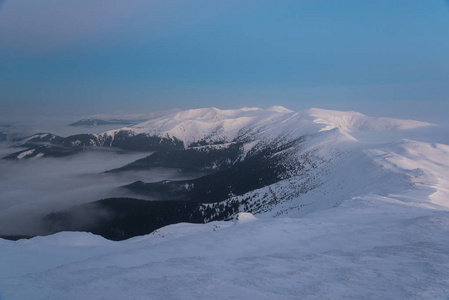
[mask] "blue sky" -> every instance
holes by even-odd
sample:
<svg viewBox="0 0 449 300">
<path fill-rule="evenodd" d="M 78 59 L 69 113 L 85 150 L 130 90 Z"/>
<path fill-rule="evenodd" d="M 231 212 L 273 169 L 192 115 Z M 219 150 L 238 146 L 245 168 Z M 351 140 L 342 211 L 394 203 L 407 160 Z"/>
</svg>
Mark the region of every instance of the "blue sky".
<svg viewBox="0 0 449 300">
<path fill-rule="evenodd" d="M 215 106 L 221 108 L 281 105 L 296 110 L 312 107 L 359 111 L 365 114 L 426 119 L 433 115 L 443 119 L 449 110 L 449 6 L 447 1 L 431 0 L 369 0 L 221 1 L 215 0 L 183 1 L 179 0 L 151 1 L 82 0 L 72 1 L 46 0 L 5 0 L 0 7 L 0 101 L 3 115 L 23 114 L 70 114 L 87 115 L 102 112 L 137 112 L 178 107 L 182 109 Z"/>
</svg>

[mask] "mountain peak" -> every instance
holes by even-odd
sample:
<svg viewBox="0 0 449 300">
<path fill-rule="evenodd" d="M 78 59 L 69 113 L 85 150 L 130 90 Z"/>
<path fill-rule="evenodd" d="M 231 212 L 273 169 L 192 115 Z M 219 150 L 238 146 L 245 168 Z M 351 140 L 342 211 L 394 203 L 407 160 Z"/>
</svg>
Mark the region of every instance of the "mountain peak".
<svg viewBox="0 0 449 300">
<path fill-rule="evenodd" d="M 339 111 L 311 108 L 305 112 L 313 118 L 315 123 L 327 125 L 323 130 L 329 130 L 334 128 L 338 128 L 345 134 L 356 131 L 375 131 L 379 132 L 384 131 L 393 131 L 404 130 L 433 125 L 429 123 L 411 120 L 406 120 L 389 118 L 375 117 L 370 117 L 358 112 L 352 111 Z"/>
<path fill-rule="evenodd" d="M 291 113 L 295 112 L 282 106 L 272 106 L 268 108 L 265 110 L 272 111 L 273 111 L 281 113 Z"/>
<path fill-rule="evenodd" d="M 284 134 L 301 135 L 338 128 L 340 132 L 352 139 L 351 132 L 368 131 L 392 131 L 416 128 L 431 125 L 427 123 L 414 121 L 369 117 L 358 112 L 350 111 L 338 111 L 314 108 L 297 113 L 282 106 L 272 106 L 265 109 L 254 107 L 245 107 L 238 109 L 219 109 L 215 107 L 191 109 L 147 121 L 124 129 L 135 134 L 143 134 L 168 138 L 174 138 L 183 142 L 185 147 L 199 142 L 214 143 L 223 143 L 230 142 L 243 134 L 252 139 L 257 135 L 261 138 L 273 138 Z"/>
</svg>

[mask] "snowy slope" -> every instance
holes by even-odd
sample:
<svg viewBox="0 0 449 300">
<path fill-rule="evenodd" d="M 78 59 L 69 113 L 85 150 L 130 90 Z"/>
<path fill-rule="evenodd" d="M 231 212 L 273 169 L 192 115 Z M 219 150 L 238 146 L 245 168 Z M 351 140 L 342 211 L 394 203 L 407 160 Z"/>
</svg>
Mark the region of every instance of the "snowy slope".
<svg viewBox="0 0 449 300">
<path fill-rule="evenodd" d="M 267 110 L 251 109 L 224 111 L 216 109 L 192 110 L 157 119 L 128 128 L 136 132 L 175 137 L 187 144 L 204 139 L 229 142 L 236 138 L 251 137 L 244 141 L 249 151 L 269 139 L 284 143 L 306 135 L 306 139 L 284 151 L 288 171 L 282 180 L 238 196 L 232 196 L 223 203 L 238 203 L 239 212 L 252 212 L 255 216 L 239 214 L 239 221 L 217 221 L 204 224 L 176 224 L 159 229 L 151 234 L 115 243 L 89 233 L 67 232 L 15 242 L 0 240 L 0 299 L 293 299 L 446 299 L 449 295 L 449 167 L 449 145 L 430 141 L 428 135 L 423 138 L 421 129 L 432 125 L 420 122 L 368 117 L 356 112 L 338 112 L 314 109 L 303 112 L 291 112 L 278 106 Z M 202 208 L 220 211 L 212 202 Z"/>
<path fill-rule="evenodd" d="M 201 225 L 180 224 L 169 226 L 149 235 L 120 242 L 110 242 L 86 233 L 63 233 L 48 237 L 16 242 L 3 241 L 0 246 L 0 291 L 4 299 L 267 299 L 446 299 L 449 292 L 449 212 L 409 206 L 393 198 L 372 195 L 346 201 L 337 208 L 316 213 L 297 219 L 287 218 L 261 219 L 245 223 L 217 222 Z"/>
<path fill-rule="evenodd" d="M 316 123 L 328 124 L 328 128 L 339 128 L 342 132 L 365 131 L 393 131 L 411 129 L 430 125 L 429 123 L 411 120 L 403 120 L 387 118 L 383 118 L 369 117 L 363 114 L 356 112 L 350 112 L 336 111 L 313 108 L 307 111 L 308 115 L 315 118 Z"/>
<path fill-rule="evenodd" d="M 209 143 L 220 142 L 231 142 L 237 139 L 273 138 L 283 134 L 289 134 L 296 137 L 306 134 L 310 134 L 322 130 L 340 129 L 345 134 L 354 131 L 391 131 L 415 128 L 432 125 L 428 123 L 408 120 L 401 120 L 385 118 L 372 118 L 356 112 L 345 112 L 316 109 L 310 109 L 306 111 L 295 112 L 280 106 L 274 106 L 266 109 L 254 108 L 245 108 L 233 110 L 222 110 L 215 108 L 206 108 L 187 110 L 138 124 L 134 126 L 106 132 L 102 136 L 113 136 L 120 131 L 128 131 L 135 135 L 140 134 L 163 137 L 174 138 L 183 141 L 185 148 L 197 141 L 205 141 Z"/>
</svg>

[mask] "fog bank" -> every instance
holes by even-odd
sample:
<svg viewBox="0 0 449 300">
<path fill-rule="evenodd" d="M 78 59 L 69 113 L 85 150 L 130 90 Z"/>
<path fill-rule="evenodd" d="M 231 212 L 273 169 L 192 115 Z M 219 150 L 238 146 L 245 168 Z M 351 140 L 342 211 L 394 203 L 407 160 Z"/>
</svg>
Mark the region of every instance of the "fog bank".
<svg viewBox="0 0 449 300">
<path fill-rule="evenodd" d="M 175 170 L 165 169 L 138 172 L 114 174 L 102 174 L 104 171 L 122 166 L 135 160 L 146 156 L 151 153 L 134 153 L 120 154 L 110 151 L 94 151 L 82 153 L 68 158 L 44 158 L 16 161 L 0 160 L 0 235 L 33 235 L 42 233 L 39 223 L 41 218 L 48 213 L 65 209 L 77 205 L 109 197 L 126 196 L 134 196 L 117 190 L 117 187 L 139 180 L 151 182 L 167 179 L 172 180 L 186 178 Z M 5 154 L 17 149 L 5 148 L 5 142 L 0 149 L 0 154 Z"/>
</svg>

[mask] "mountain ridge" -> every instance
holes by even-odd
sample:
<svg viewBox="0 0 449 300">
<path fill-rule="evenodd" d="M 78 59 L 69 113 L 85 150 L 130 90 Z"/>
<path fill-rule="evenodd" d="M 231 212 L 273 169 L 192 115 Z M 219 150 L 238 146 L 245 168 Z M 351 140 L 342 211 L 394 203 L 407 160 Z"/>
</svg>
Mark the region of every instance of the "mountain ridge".
<svg viewBox="0 0 449 300">
<path fill-rule="evenodd" d="M 416 189 L 409 174 L 401 171 L 400 177 L 373 158 L 370 151 L 377 151 L 384 143 L 366 144 L 353 137 L 354 132 L 398 132 L 433 125 L 423 122 L 369 117 L 356 112 L 340 112 L 316 109 L 300 112 L 294 112 L 281 107 L 274 107 L 269 109 L 247 108 L 236 110 L 222 110 L 211 108 L 190 110 L 155 119 L 127 128 L 108 132 L 98 136 L 111 145 L 124 132 L 132 131 L 129 137 L 149 136 L 162 141 L 178 143 L 176 148 L 160 149 L 146 157 L 117 169 L 109 170 L 105 174 L 155 169 L 161 167 L 173 168 L 180 172 L 203 172 L 199 177 L 186 180 L 164 180 L 156 182 L 137 181 L 119 188 L 126 193 L 130 192 L 140 199 L 152 200 L 154 208 L 165 205 L 163 201 L 174 201 L 172 209 L 178 206 L 190 210 L 180 221 L 193 220 L 184 218 L 189 215 L 195 215 L 195 221 L 206 222 L 230 219 L 241 211 L 274 217 L 285 216 L 300 216 L 314 211 L 338 207 L 346 198 L 362 196 L 368 193 L 400 193 L 410 188 Z M 70 209 L 54 218 L 47 218 L 47 228 L 54 226 L 60 229 L 65 217 L 70 220 Z M 120 203 L 120 207 L 126 207 L 126 199 L 110 201 L 106 199 L 99 203 L 108 211 L 110 203 Z M 159 226 L 173 221 L 168 213 L 164 220 L 159 220 Z M 113 239 L 125 239 L 133 235 L 107 235 Z M 147 229 L 151 231 L 157 229 L 151 225 L 148 219 Z M 88 231 L 100 233 L 100 228 L 92 227 Z M 113 232 L 132 232 L 120 227 Z M 76 230 L 70 222 L 65 225 L 67 229 Z M 390 151 L 396 151 L 405 143 L 400 143 Z M 376 191 L 377 185 L 383 185 L 382 191 Z M 115 224 L 122 224 L 118 221 L 109 220 Z M 424 205 L 434 205 L 429 201 Z"/>
<path fill-rule="evenodd" d="M 70 150 L 61 151 L 61 156 L 74 154 L 90 148 L 115 147 L 123 150 L 138 151 L 152 151 L 166 149 L 186 149 L 190 147 L 237 142 L 245 142 L 248 148 L 256 140 L 273 140 L 281 136 L 293 139 L 309 134 L 314 134 L 321 131 L 338 130 L 349 139 L 354 139 L 353 132 L 375 132 L 407 130 L 434 125 L 430 123 L 417 121 L 386 118 L 372 118 L 356 112 L 347 112 L 333 111 L 313 108 L 305 111 L 295 112 L 280 106 L 274 106 L 266 109 L 254 108 L 244 108 L 232 110 L 222 110 L 215 108 L 205 108 L 182 111 L 158 117 L 132 126 L 108 131 L 98 134 L 82 134 L 54 140 L 55 142 L 35 149 L 31 153 L 32 147 L 7 156 L 11 159 L 39 157 L 58 154 L 58 148 L 70 148 Z M 24 151 L 28 151 L 29 155 L 22 155 Z"/>
</svg>

